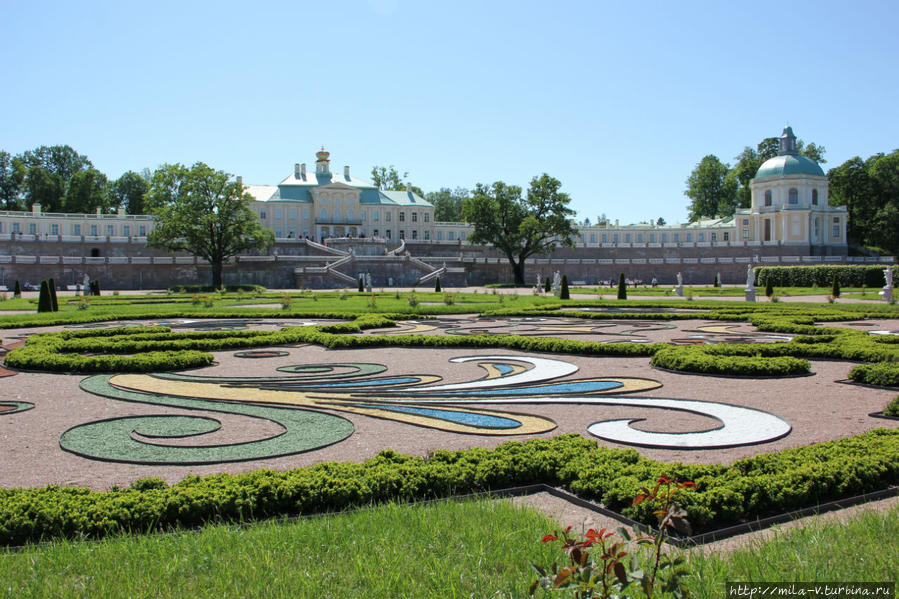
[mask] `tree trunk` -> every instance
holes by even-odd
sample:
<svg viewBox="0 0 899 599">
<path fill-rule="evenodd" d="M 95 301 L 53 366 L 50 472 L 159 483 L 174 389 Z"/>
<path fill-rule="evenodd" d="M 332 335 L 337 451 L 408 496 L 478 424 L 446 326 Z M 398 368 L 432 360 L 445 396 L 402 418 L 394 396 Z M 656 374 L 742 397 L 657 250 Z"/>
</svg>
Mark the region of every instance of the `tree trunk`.
<svg viewBox="0 0 899 599">
<path fill-rule="evenodd" d="M 524 259 L 516 263 L 513 259 L 512 264 L 514 276 L 514 283 L 517 287 L 521 287 L 525 286 L 524 267 Z"/>
<path fill-rule="evenodd" d="M 213 290 L 221 289 L 222 285 L 222 267 L 223 269 L 222 261 L 211 261 L 212 277 L 212 286 Z"/>
</svg>

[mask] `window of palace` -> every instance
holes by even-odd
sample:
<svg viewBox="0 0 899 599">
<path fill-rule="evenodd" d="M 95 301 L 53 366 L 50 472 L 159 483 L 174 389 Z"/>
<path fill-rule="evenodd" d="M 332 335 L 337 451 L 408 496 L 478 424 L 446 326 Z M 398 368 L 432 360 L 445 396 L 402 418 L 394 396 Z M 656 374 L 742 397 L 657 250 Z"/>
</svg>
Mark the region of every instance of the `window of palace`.
<svg viewBox="0 0 899 599">
<path fill-rule="evenodd" d="M 692 234 L 693 233 L 690 232 L 686 233 L 686 242 L 692 242 Z"/>
<path fill-rule="evenodd" d="M 282 219 L 282 209 L 280 208 L 276 208 L 275 211 L 275 219 L 279 219 L 278 220 Z"/>
<path fill-rule="evenodd" d="M 730 240 L 729 237 L 729 232 L 723 232 L 723 241 L 725 241 L 725 242 Z"/>
<path fill-rule="evenodd" d="M 404 211 L 400 211 L 399 214 L 399 222 L 405 222 L 405 213 Z"/>
<path fill-rule="evenodd" d="M 442 241 L 443 240 L 443 236 L 442 231 L 437 231 L 436 234 L 436 238 L 438 241 Z"/>
<path fill-rule="evenodd" d="M 263 220 L 266 219 L 266 212 L 265 210 L 261 210 L 259 214 L 259 218 Z"/>
<path fill-rule="evenodd" d="M 596 239 L 596 235 L 595 233 L 591 233 L 590 236 L 590 241 L 591 243 L 595 243 Z"/>
<path fill-rule="evenodd" d="M 630 243 L 631 241 L 631 235 L 630 233 L 626 233 L 625 236 L 625 241 L 626 243 Z"/>
<path fill-rule="evenodd" d="M 401 239 L 405 239 L 405 231 L 402 229 L 400 229 L 399 232 L 399 238 Z"/>
<path fill-rule="evenodd" d="M 430 222 L 429 215 L 428 211 L 427 213 L 426 211 L 424 214 L 424 222 Z"/>
<path fill-rule="evenodd" d="M 12 224 L 12 233 L 17 234 L 21 233 L 20 229 L 20 225 L 17 221 Z"/>
<path fill-rule="evenodd" d="M 704 232 L 699 232 L 698 235 L 698 241 L 701 241 L 699 242 L 705 241 L 705 236 Z"/>
<path fill-rule="evenodd" d="M 387 222 L 391 222 L 391 212 L 389 211 L 388 210 L 385 214 L 385 221 Z"/>
<path fill-rule="evenodd" d="M 385 231 L 385 238 L 389 240 L 390 238 L 391 240 L 391 230 L 389 229 Z"/>
<path fill-rule="evenodd" d="M 795 188 L 790 188 L 788 195 L 788 200 L 789 204 L 794 205 L 798 204 L 798 190 Z"/>
<path fill-rule="evenodd" d="M 655 243 L 656 239 L 656 237 L 655 233 L 650 233 L 649 236 L 649 243 Z"/>
<path fill-rule="evenodd" d="M 379 231 L 378 229 L 374 229 L 372 234 L 375 238 L 376 237 L 379 235 Z"/>
<path fill-rule="evenodd" d="M 603 243 L 607 243 L 608 239 L 608 235 L 606 233 L 602 233 L 601 236 L 601 242 Z"/>
<path fill-rule="evenodd" d="M 411 221 L 413 222 L 417 222 L 417 216 L 418 216 L 417 212 L 412 212 L 411 215 Z"/>
<path fill-rule="evenodd" d="M 467 239 L 467 234 L 464 230 L 461 234 L 461 240 L 464 241 Z"/>
<path fill-rule="evenodd" d="M 289 211 L 289 220 L 296 220 L 296 209 L 294 208 L 290 208 Z"/>
<path fill-rule="evenodd" d="M 616 243 L 617 245 L 619 238 L 619 234 L 617 233 L 613 233 L 613 243 Z"/>
<path fill-rule="evenodd" d="M 449 231 L 448 234 L 447 239 L 450 241 L 454 241 L 454 233 L 453 231 Z"/>
<path fill-rule="evenodd" d="M 818 190 L 813 188 L 812 193 L 812 205 L 818 205 Z"/>
<path fill-rule="evenodd" d="M 365 210 L 361 210 L 360 213 L 360 218 L 362 222 L 365 222 L 367 218 L 366 212 Z"/>
<path fill-rule="evenodd" d="M 412 230 L 412 239 L 415 240 L 417 239 L 417 235 L 418 231 L 416 230 Z"/>
<path fill-rule="evenodd" d="M 107 225 L 106 230 L 106 235 L 109 236 L 114 236 L 115 234 L 115 229 L 114 225 Z"/>
<path fill-rule="evenodd" d="M 81 225 L 79 224 L 73 224 L 72 227 L 72 234 L 75 235 L 80 236 L 81 234 Z"/>
<path fill-rule="evenodd" d="M 426 240 L 430 240 L 430 231 L 426 230 L 424 232 L 424 239 Z"/>
<path fill-rule="evenodd" d="M 29 234 L 33 235 L 37 233 L 36 224 L 34 223 L 29 223 Z"/>
<path fill-rule="evenodd" d="M 674 233 L 673 236 L 673 242 L 675 243 L 679 243 L 680 241 L 680 234 L 678 233 Z"/>
<path fill-rule="evenodd" d="M 96 236 L 98 235 L 98 231 L 97 226 L 96 224 L 91 224 L 90 227 L 90 235 L 92 236 Z"/>
<path fill-rule="evenodd" d="M 713 242 L 717 241 L 717 233 L 715 232 L 711 232 L 711 239 L 709 239 Z"/>
<path fill-rule="evenodd" d="M 147 232 L 146 225 L 140 225 L 139 228 L 139 236 L 143 237 L 146 236 Z"/>
<path fill-rule="evenodd" d="M 662 233 L 661 236 L 661 242 L 663 243 L 667 243 L 668 241 L 668 237 L 667 233 Z"/>
<path fill-rule="evenodd" d="M 766 190 L 764 196 L 764 206 L 771 206 L 772 204 L 772 194 L 771 190 Z"/>
<path fill-rule="evenodd" d="M 636 239 L 637 243 L 643 243 L 644 237 L 642 233 L 638 233 Z"/>
<path fill-rule="evenodd" d="M 130 230 L 130 225 L 123 225 L 122 230 L 122 235 L 128 237 L 131 235 Z"/>
<path fill-rule="evenodd" d="M 840 221 L 839 217 L 834 217 L 833 220 L 832 236 L 835 240 L 840 238 Z"/>
</svg>

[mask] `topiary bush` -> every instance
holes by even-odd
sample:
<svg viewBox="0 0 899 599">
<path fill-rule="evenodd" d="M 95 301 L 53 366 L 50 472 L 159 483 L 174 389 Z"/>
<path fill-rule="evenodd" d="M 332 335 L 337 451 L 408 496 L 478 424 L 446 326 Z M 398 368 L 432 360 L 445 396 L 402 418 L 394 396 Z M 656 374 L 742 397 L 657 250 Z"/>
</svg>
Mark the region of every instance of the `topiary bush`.
<svg viewBox="0 0 899 599">
<path fill-rule="evenodd" d="M 42 280 L 39 293 L 37 312 L 42 313 L 53 312 L 52 301 L 50 294 L 48 285 L 46 280 Z"/>
<path fill-rule="evenodd" d="M 835 274 L 832 282 L 832 286 L 831 295 L 835 298 L 839 298 L 841 293 L 839 280 Z"/>
<path fill-rule="evenodd" d="M 55 280 L 51 277 L 47 282 L 48 286 L 48 290 L 50 295 L 50 299 L 53 313 L 59 311 L 58 301 L 57 297 Z"/>
<path fill-rule="evenodd" d="M 15 280 L 14 286 L 13 297 L 16 298 L 21 298 L 21 288 L 19 280 Z"/>
<path fill-rule="evenodd" d="M 552 290 L 550 278 L 546 277 L 544 281 L 544 292 L 548 293 Z"/>
<path fill-rule="evenodd" d="M 627 295 L 625 278 L 624 273 L 620 273 L 619 278 L 617 294 L 617 299 L 622 300 L 627 299 Z"/>
<path fill-rule="evenodd" d="M 570 299 L 570 295 L 569 291 L 567 275 L 563 275 L 561 280 L 560 299 L 562 300 L 566 300 Z"/>
<path fill-rule="evenodd" d="M 765 295 L 770 298 L 774 295 L 774 291 L 773 285 L 770 279 L 766 282 L 765 291 Z"/>
<path fill-rule="evenodd" d="M 899 417 L 899 396 L 896 396 L 886 407 L 883 412 L 884 415 L 895 417 Z"/>
<path fill-rule="evenodd" d="M 880 386 L 891 387 L 899 387 L 899 362 L 880 362 L 871 364 L 863 364 L 855 367 L 850 371 L 849 378 L 856 382 Z"/>
<path fill-rule="evenodd" d="M 442 291 L 441 287 L 440 276 L 436 277 L 434 292 L 440 292 Z"/>
</svg>

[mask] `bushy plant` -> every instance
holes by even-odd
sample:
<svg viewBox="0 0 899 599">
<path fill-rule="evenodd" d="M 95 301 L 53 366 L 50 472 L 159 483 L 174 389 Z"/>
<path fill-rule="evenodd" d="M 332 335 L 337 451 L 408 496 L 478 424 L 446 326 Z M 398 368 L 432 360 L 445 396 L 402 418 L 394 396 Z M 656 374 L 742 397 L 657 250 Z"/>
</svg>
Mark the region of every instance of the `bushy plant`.
<svg viewBox="0 0 899 599">
<path fill-rule="evenodd" d="M 552 288 L 550 278 L 547 276 L 544 281 L 543 288 L 545 293 L 547 293 L 551 292 Z"/>
<path fill-rule="evenodd" d="M 19 280 L 15 280 L 14 286 L 13 297 L 17 299 L 22 297 L 21 296 L 21 288 Z"/>
<path fill-rule="evenodd" d="M 766 282 L 765 291 L 765 295 L 770 298 L 774 295 L 774 290 L 773 285 L 770 279 Z"/>
<path fill-rule="evenodd" d="M 570 295 L 569 290 L 567 275 L 562 275 L 560 293 L 560 300 L 566 300 L 570 299 Z"/>
<path fill-rule="evenodd" d="M 41 283 L 38 300 L 38 305 L 37 312 L 40 313 L 53 312 L 51 299 L 48 285 L 46 280 L 42 280 Z"/>
<path fill-rule="evenodd" d="M 55 281 L 52 277 L 47 281 L 51 304 L 53 313 L 59 311 L 58 301 Z"/>
<path fill-rule="evenodd" d="M 618 284 L 617 299 L 622 300 L 628 299 L 627 298 L 626 283 L 624 273 L 620 273 L 619 278 Z"/>
<path fill-rule="evenodd" d="M 436 278 L 434 291 L 438 293 L 441 292 L 441 287 L 440 276 L 436 277 Z"/>
<path fill-rule="evenodd" d="M 454 305 L 455 303 L 455 298 L 454 294 L 448 293 L 444 295 L 444 303 L 447 305 Z"/>
<path fill-rule="evenodd" d="M 831 295 L 835 298 L 839 298 L 841 293 L 839 280 L 835 274 L 832 283 L 832 288 Z"/>
<path fill-rule="evenodd" d="M 365 288 L 364 287 L 364 278 L 360 276 L 358 279 L 358 287 L 357 291 L 360 293 L 364 292 Z"/>
<path fill-rule="evenodd" d="M 413 308 L 418 306 L 419 302 L 413 291 L 408 297 L 407 300 L 408 305 Z"/>
</svg>

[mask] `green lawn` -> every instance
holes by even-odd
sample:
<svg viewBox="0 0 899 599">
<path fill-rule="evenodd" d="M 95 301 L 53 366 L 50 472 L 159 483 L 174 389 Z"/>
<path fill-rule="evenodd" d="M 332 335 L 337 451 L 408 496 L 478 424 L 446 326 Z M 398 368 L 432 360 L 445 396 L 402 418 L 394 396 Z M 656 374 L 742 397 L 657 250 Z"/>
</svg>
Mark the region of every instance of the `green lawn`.
<svg viewBox="0 0 899 599">
<path fill-rule="evenodd" d="M 0 597 L 200 597 L 379 598 L 524 597 L 535 575 L 529 564 L 564 563 L 558 544 L 541 544 L 539 540 L 556 526 L 541 514 L 502 502 L 453 501 L 415 506 L 386 505 L 363 511 L 284 524 L 264 523 L 243 528 L 221 525 L 170 535 L 123 536 L 98 542 L 62 541 L 3 553 L 0 559 Z M 726 581 L 882 581 L 899 579 L 899 509 L 882 512 L 869 512 L 845 524 L 814 521 L 802 528 L 779 532 L 771 541 L 755 541 L 731 554 L 697 552 L 690 555 L 691 590 L 696 598 L 721 598 Z"/>
</svg>

